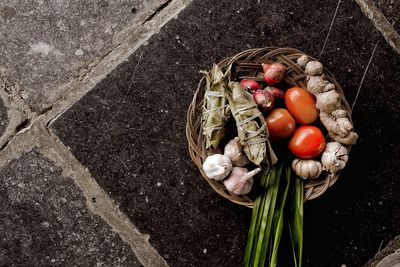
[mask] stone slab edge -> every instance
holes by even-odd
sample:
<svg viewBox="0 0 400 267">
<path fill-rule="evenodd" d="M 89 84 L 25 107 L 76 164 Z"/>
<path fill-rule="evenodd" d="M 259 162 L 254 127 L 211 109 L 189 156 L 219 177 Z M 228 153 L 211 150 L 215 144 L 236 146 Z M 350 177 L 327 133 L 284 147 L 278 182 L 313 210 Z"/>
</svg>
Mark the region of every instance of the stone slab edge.
<svg viewBox="0 0 400 267">
<path fill-rule="evenodd" d="M 0 75 L 0 95 L 8 110 L 9 124 L 4 135 L 0 139 L 0 168 L 12 160 L 35 148 L 46 157 L 63 169 L 63 175 L 72 176 L 86 198 L 89 210 L 98 215 L 120 235 L 123 240 L 129 244 L 139 261 L 145 266 L 168 266 L 166 262 L 148 242 L 149 236 L 141 234 L 135 226 L 96 182 L 87 169 L 83 166 L 79 162 L 57 137 L 51 133 L 47 126 L 88 92 L 111 71 L 130 56 L 134 51 L 142 45 L 165 24 L 171 19 L 176 17 L 192 0 L 168 0 L 146 17 L 122 31 L 116 36 L 117 46 L 100 60 L 93 63 L 90 68 L 75 81 L 62 85 L 57 89 L 59 96 L 50 107 L 39 114 L 32 112 L 18 93 L 18 84 L 9 82 Z M 28 119 L 28 123 L 16 132 L 17 128 Z"/>
<path fill-rule="evenodd" d="M 52 96 L 52 102 L 50 106 L 38 113 L 32 112 L 21 96 L 18 81 L 10 81 L 0 73 L 0 95 L 8 110 L 8 114 L 9 124 L 4 134 L 0 138 L 0 148 L 1 150 L 16 133 L 31 125 L 41 116 L 46 116 L 49 121 L 59 116 L 88 92 L 101 80 L 116 67 L 125 60 L 138 48 L 145 43 L 154 34 L 158 33 L 161 27 L 167 23 L 171 18 L 176 18 L 180 11 L 184 9 L 192 0 L 172 0 L 158 1 L 152 0 L 152 8 L 138 15 L 137 19 L 128 27 L 116 34 L 113 39 L 114 48 L 108 53 L 101 58 L 91 63 L 87 69 L 81 70 L 80 76 L 64 84 L 60 85 Z M 25 127 L 18 127 L 23 123 Z"/>
<path fill-rule="evenodd" d="M 399 253 L 400 251 L 400 236 L 397 236 L 394 240 L 390 242 L 387 246 L 376 254 L 375 257 L 370 260 L 364 267 L 374 267 L 384 258 L 389 255 L 398 251 Z"/>
<path fill-rule="evenodd" d="M 177 17 L 180 11 L 184 9 L 192 0 L 169 0 L 152 14 L 143 22 L 138 23 L 120 33 L 118 38 L 125 40 L 119 44 L 108 54 L 100 61 L 94 64 L 89 72 L 79 77 L 78 82 L 62 96 L 54 103 L 49 111 L 43 115 L 45 115 L 49 124 L 55 120 L 67 110 L 71 106 L 88 92 L 109 73 L 121 63 L 126 60 L 129 56 L 148 40 L 152 35 L 158 33 L 162 26 L 166 24 L 170 20 Z"/>
<path fill-rule="evenodd" d="M 398 53 L 400 53 L 400 36 L 398 32 L 394 28 L 387 19 L 378 8 L 377 9 L 371 0 L 355 0 L 358 4 L 365 15 L 370 19 L 377 30 L 379 30 L 389 45 Z"/>
<path fill-rule="evenodd" d="M 0 155 L 0 169 L 13 159 L 20 157 L 21 155 L 34 149 L 53 162 L 62 169 L 62 174 L 73 178 L 78 187 L 82 190 L 84 196 L 85 196 L 88 209 L 95 214 L 99 215 L 112 229 L 119 234 L 122 239 L 129 244 L 139 261 L 145 266 L 163 267 L 168 266 L 164 259 L 158 253 L 148 242 L 150 236 L 141 234 L 132 222 L 122 213 L 114 202 L 103 190 L 85 167 L 80 164 L 79 162 L 57 137 L 49 133 L 47 129 L 43 127 L 43 120 L 41 124 L 37 123 L 30 127 L 29 131 L 25 131 L 16 135 L 8 144 Z"/>
<path fill-rule="evenodd" d="M 19 93 L 20 90 L 19 85 L 11 82 L 5 77 L 0 73 L 0 97 L 7 110 L 7 114 L 8 122 L 3 134 L 0 137 L 0 150 L 14 134 L 17 128 L 26 120 L 33 115 L 33 114 L 20 96 Z"/>
</svg>

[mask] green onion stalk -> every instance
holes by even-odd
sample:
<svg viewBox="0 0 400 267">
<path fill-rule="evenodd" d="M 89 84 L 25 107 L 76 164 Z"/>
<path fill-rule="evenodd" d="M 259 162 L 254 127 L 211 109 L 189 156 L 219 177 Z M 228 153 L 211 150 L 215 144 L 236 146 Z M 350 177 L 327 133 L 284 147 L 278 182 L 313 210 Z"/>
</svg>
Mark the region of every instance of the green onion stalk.
<svg viewBox="0 0 400 267">
<path fill-rule="evenodd" d="M 243 263 L 244 267 L 277 266 L 279 247 L 283 230 L 288 229 L 291 239 L 292 248 L 294 263 L 295 267 L 301 267 L 302 259 L 303 229 L 303 218 L 304 186 L 303 181 L 291 176 L 292 172 L 291 167 L 283 162 L 274 165 L 271 169 L 265 171 L 260 180 L 261 186 L 264 190 L 256 199 L 253 209 Z M 285 228 L 286 224 L 290 227 Z"/>
</svg>

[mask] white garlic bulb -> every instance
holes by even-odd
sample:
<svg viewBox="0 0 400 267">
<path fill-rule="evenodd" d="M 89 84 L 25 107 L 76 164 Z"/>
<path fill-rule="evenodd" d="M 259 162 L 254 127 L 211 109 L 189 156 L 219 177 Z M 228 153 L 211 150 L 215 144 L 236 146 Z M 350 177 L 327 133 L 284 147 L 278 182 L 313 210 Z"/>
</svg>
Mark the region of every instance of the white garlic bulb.
<svg viewBox="0 0 400 267">
<path fill-rule="evenodd" d="M 344 168 L 348 160 L 348 152 L 347 148 L 341 145 L 340 143 L 336 142 L 328 142 L 322 155 L 321 160 L 324 169 L 334 173 Z"/>
<path fill-rule="evenodd" d="M 228 177 L 228 178 L 224 180 L 224 185 L 226 186 L 227 190 L 233 193 L 238 195 L 243 194 L 248 194 L 251 190 L 252 186 L 254 182 L 253 176 L 260 172 L 262 168 L 257 168 L 252 171 L 249 172 L 246 168 L 238 167 L 233 167 L 232 171 Z"/>
<path fill-rule="evenodd" d="M 224 149 L 224 155 L 228 156 L 230 158 L 233 165 L 241 167 L 246 165 L 250 163 L 250 162 L 246 155 L 243 151 L 242 145 L 240 144 L 240 140 L 237 136 L 235 138 L 228 142 Z"/>
<path fill-rule="evenodd" d="M 203 170 L 208 178 L 216 180 L 221 180 L 228 176 L 232 169 L 233 168 L 232 163 L 229 157 L 225 155 L 217 154 L 213 154 L 215 155 L 208 156 L 204 162 L 203 165 Z"/>
<path fill-rule="evenodd" d="M 320 75 L 322 74 L 323 70 L 323 65 L 318 61 L 312 61 L 308 62 L 305 68 L 305 73 L 313 76 Z"/>
<path fill-rule="evenodd" d="M 307 179 L 317 178 L 321 173 L 322 171 L 322 164 L 318 161 L 310 159 L 299 159 L 297 158 L 293 160 L 292 165 L 292 169 L 295 171 L 296 175 L 302 178 Z"/>
</svg>

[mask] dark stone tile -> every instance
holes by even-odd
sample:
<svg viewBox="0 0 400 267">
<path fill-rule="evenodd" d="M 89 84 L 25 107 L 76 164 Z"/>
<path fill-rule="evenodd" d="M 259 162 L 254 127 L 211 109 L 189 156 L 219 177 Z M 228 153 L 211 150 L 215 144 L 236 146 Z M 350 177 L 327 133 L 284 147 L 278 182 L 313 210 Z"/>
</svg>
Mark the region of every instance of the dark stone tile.
<svg viewBox="0 0 400 267">
<path fill-rule="evenodd" d="M 86 207 L 86 201 L 81 192 L 72 179 L 61 175 L 61 170 L 51 162 L 35 152 L 30 152 L 11 162 L 0 170 L 0 266 L 142 266 L 137 260 L 129 246 L 121 240 L 119 236 L 99 217 L 92 214 Z"/>
<path fill-rule="evenodd" d="M 385 245 L 396 236 L 400 234 L 400 178 L 396 170 L 400 167 L 399 161 L 400 155 L 400 144 L 396 136 L 400 135 L 400 130 L 397 126 L 400 122 L 400 116 L 398 112 L 400 101 L 397 96 L 400 92 L 397 85 L 400 81 L 400 77 L 395 74 L 400 72 L 400 57 L 387 46 L 380 45 L 366 77 L 353 115 L 360 137 L 358 144 L 351 150 L 351 159 L 340 180 L 329 192 L 319 199 L 306 205 L 306 248 L 313 247 L 312 253 L 306 254 L 306 266 L 316 266 L 314 259 L 318 254 L 320 258 L 335 262 L 335 258 L 348 266 L 361 266 L 376 254 L 381 246 Z"/>
<path fill-rule="evenodd" d="M 399 253 L 399 258 L 400 256 L 400 236 L 399 236 L 393 240 L 372 259 L 363 267 L 376 267 L 376 265 L 386 257 L 393 254 L 394 253 Z"/>
<path fill-rule="evenodd" d="M 118 34 L 133 22 L 163 2 L 144 0 L 99 0 L 79 1 L 75 0 L 67 1 L 55 1 L 33 0 L 29 1 L 0 1 L 0 47 L 1 67 L 12 77 L 19 80 L 21 87 L 25 92 L 27 102 L 33 110 L 41 110 L 62 96 L 57 88 L 62 85 L 76 78 L 90 68 L 90 64 L 97 61 L 109 53 L 118 43 Z"/>
<path fill-rule="evenodd" d="M 144 233 L 149 233 L 151 242 L 172 266 L 240 266 L 250 217 L 250 210 L 232 205 L 215 194 L 201 178 L 188 156 L 185 135 L 186 111 L 200 77 L 198 70 L 210 68 L 212 63 L 247 48 L 266 46 L 297 47 L 317 58 L 321 50 L 338 1 L 327 1 L 323 4 L 312 1 L 257 1 L 217 1 L 195 1 L 180 14 L 179 19 L 170 22 L 144 46 L 58 119 L 52 126 L 53 130 L 90 171 L 99 183 L 121 206 Z M 321 60 L 335 75 L 344 88 L 350 103 L 354 99 L 363 73 L 376 42 L 382 41 L 366 78 L 354 114 L 357 129 L 361 136 L 359 144 L 354 149 L 349 167 L 338 184 L 325 196 L 306 205 L 305 254 L 306 266 L 340 266 L 343 262 L 350 266 L 359 266 L 375 254 L 382 240 L 389 240 L 399 233 L 400 225 L 395 210 L 400 204 L 394 193 L 400 189 L 394 170 L 376 176 L 386 170 L 398 167 L 398 142 L 392 137 L 398 130 L 392 126 L 390 131 L 384 130 L 400 121 L 397 102 L 399 57 L 388 47 L 368 19 L 363 15 L 355 2 L 343 1 Z"/>
<path fill-rule="evenodd" d="M 396 0 L 372 0 L 372 1 L 377 8 L 379 8 L 384 15 L 388 20 L 394 27 L 399 33 L 400 30 L 400 18 L 398 14 L 400 13 L 400 2 Z"/>
</svg>

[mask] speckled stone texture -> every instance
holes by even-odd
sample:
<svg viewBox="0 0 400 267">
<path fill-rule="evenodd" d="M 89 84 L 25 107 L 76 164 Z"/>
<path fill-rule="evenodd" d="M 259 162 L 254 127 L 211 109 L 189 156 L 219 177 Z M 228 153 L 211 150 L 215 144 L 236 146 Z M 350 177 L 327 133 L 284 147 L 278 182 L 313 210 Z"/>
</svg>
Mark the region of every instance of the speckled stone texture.
<svg viewBox="0 0 400 267">
<path fill-rule="evenodd" d="M 7 110 L 7 109 L 4 104 L 1 98 L 0 99 L 0 135 L 1 137 L 7 126 L 8 121 Z"/>
<path fill-rule="evenodd" d="M 315 57 L 319 56 L 338 1 L 325 1 L 323 5 L 314 1 L 195 1 L 179 15 L 178 20 L 171 21 L 153 38 L 57 120 L 51 128 L 90 171 L 97 181 L 120 205 L 122 210 L 128 214 L 143 233 L 150 233 L 150 241 L 171 266 L 241 266 L 250 213 L 246 208 L 234 206 L 213 192 L 190 160 L 185 139 L 186 111 L 201 76 L 197 71 L 210 68 L 212 63 L 245 49 L 264 46 L 296 47 Z M 396 171 L 399 167 L 399 140 L 400 128 L 394 126 L 400 123 L 399 107 L 400 57 L 390 48 L 353 1 L 342 1 L 324 52 L 320 58 L 321 62 L 332 71 L 343 87 L 351 104 L 355 98 L 358 87 L 375 44 L 381 40 L 360 93 L 353 117 L 361 139 L 352 152 L 348 168 L 343 173 L 343 178 L 324 196 L 305 205 L 305 266 L 361 266 L 377 253 L 380 243 L 384 245 L 400 233 L 400 180 Z"/>
<path fill-rule="evenodd" d="M 114 47 L 113 40 L 117 33 L 129 25 L 138 13 L 147 8 L 148 2 L 141 0 L 99 0 L 81 1 L 77 0 L 45 1 L 41 0 L 27 1 L 21 1 L 6 0 L 0 2 L 0 68 L 14 80 L 19 80 L 24 90 L 29 94 L 25 96 L 34 110 L 43 108 L 57 97 L 56 87 L 78 77 L 81 71 L 89 68 L 89 64 L 102 57 Z"/>
<path fill-rule="evenodd" d="M 7 266 L 142 266 L 137 260 L 129 246 L 121 240 L 119 236 L 99 217 L 94 215 L 87 209 L 85 199 L 80 190 L 69 177 L 63 177 L 59 168 L 36 152 L 30 152 L 14 160 L 0 170 L 0 266 Z"/>
<path fill-rule="evenodd" d="M 372 0 L 372 1 L 377 8 L 379 8 L 384 15 L 388 20 L 394 27 L 399 33 L 400 30 L 400 18 L 399 14 L 400 10 L 400 2 L 396 0 Z"/>
<path fill-rule="evenodd" d="M 394 253 L 399 253 L 399 256 L 398 256 L 400 259 L 400 236 L 391 242 L 383 249 L 372 259 L 363 267 L 374 267 L 381 261 L 386 257 L 393 254 Z"/>
</svg>

